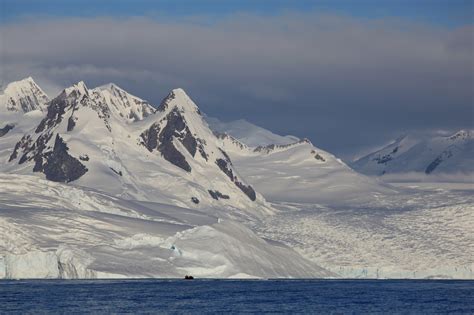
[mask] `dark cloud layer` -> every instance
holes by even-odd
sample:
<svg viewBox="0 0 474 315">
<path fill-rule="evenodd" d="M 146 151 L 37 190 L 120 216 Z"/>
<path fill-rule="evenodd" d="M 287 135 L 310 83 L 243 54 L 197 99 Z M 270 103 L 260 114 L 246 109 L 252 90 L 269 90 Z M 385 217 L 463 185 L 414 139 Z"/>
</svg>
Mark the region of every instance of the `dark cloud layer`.
<svg viewBox="0 0 474 315">
<path fill-rule="evenodd" d="M 31 75 L 49 91 L 56 92 L 59 88 L 82 79 L 91 87 L 113 81 L 135 94 L 156 103 L 173 87 L 183 87 L 207 114 L 226 120 L 243 118 L 279 133 L 308 137 L 317 145 L 347 158 L 369 147 L 402 133 L 431 129 L 454 130 L 473 126 L 473 27 L 444 28 L 395 20 L 363 20 L 346 17 L 288 13 L 282 16 L 235 16 L 210 22 L 203 18 L 173 22 L 136 18 L 125 19 L 91 18 L 61 20 L 25 21 L 0 26 L 1 79 L 5 82 Z"/>
</svg>

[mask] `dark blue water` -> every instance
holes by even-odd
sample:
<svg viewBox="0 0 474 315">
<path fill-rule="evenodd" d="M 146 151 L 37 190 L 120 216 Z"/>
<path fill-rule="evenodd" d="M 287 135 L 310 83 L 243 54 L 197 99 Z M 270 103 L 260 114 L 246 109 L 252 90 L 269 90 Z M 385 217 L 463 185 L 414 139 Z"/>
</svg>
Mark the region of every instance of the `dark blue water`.
<svg viewBox="0 0 474 315">
<path fill-rule="evenodd" d="M 441 313 L 451 313 L 474 314 L 474 281 L 438 281 L 386 280 L 380 281 L 360 280 L 277 280 L 255 281 L 207 280 L 129 280 L 123 281 L 99 280 L 53 281 L 0 281 L 0 313 L 38 314 L 45 313 L 214 313 L 333 313 L 337 314 L 378 313 L 428 314 Z"/>
</svg>

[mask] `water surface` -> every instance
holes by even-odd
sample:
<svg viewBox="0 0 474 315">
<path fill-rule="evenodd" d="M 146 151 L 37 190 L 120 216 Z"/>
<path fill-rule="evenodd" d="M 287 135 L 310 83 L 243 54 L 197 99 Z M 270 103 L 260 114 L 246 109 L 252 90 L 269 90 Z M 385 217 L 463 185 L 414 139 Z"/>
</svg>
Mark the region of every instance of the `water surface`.
<svg viewBox="0 0 474 315">
<path fill-rule="evenodd" d="M 0 281 L 0 313 L 29 313 L 33 314 L 50 313 L 211 313 L 219 312 L 230 313 L 335 313 L 339 314 L 366 313 L 406 313 L 420 314 L 449 313 L 474 314 L 474 281 L 383 280 L 209 280 L 35 280 L 33 281 Z"/>
</svg>

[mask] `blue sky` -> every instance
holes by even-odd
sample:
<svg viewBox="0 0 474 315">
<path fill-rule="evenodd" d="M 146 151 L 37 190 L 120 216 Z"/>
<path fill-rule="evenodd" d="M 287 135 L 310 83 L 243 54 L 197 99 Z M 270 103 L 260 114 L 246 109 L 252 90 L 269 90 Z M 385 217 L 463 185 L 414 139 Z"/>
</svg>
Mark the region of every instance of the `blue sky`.
<svg viewBox="0 0 474 315">
<path fill-rule="evenodd" d="M 56 17 L 63 17 L 78 16 L 82 17 L 101 16 L 138 16 L 165 17 L 169 18 L 199 15 L 203 15 L 220 17 L 239 12 L 266 15 L 278 14 L 284 11 L 314 11 L 324 13 L 332 13 L 371 18 L 383 18 L 388 17 L 403 18 L 449 26 L 458 25 L 472 21 L 473 15 L 473 0 L 349 0 L 300 0 L 296 1 L 284 0 L 177 0 L 73 0 L 2 0 L 4 9 L 2 15 L 3 21 L 13 21 L 19 18 L 37 15 Z"/>
<path fill-rule="evenodd" d="M 243 118 L 277 133 L 309 138 L 315 145 L 348 159 L 406 133 L 445 132 L 474 127 L 473 1 L 457 0 L 323 0 L 317 1 L 247 0 L 193 1 L 97 0 L 0 0 L 0 85 L 31 75 L 52 97 L 62 88 L 81 80 L 91 87 L 113 82 L 130 92 L 156 104 L 173 88 L 183 87 L 205 113 L 223 120 L 233 120 Z"/>
</svg>

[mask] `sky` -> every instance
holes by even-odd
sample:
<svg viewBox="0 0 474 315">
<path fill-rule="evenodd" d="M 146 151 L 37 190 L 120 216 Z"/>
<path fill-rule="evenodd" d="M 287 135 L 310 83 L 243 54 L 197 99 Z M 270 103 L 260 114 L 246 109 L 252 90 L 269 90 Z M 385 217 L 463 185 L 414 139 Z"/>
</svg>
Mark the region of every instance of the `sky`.
<svg viewBox="0 0 474 315">
<path fill-rule="evenodd" d="M 183 87 L 204 112 L 225 121 L 242 118 L 280 134 L 288 134 L 308 138 L 317 146 L 348 160 L 361 155 L 403 134 L 449 133 L 464 128 L 474 128 L 474 88 L 473 33 L 474 1 L 450 0 L 295 1 L 251 0 L 190 1 L 100 0 L 0 0 L 0 84 L 31 76 L 52 96 L 67 86 L 81 80 L 91 87 L 113 82 L 130 92 L 157 104 L 172 88 Z"/>
</svg>

